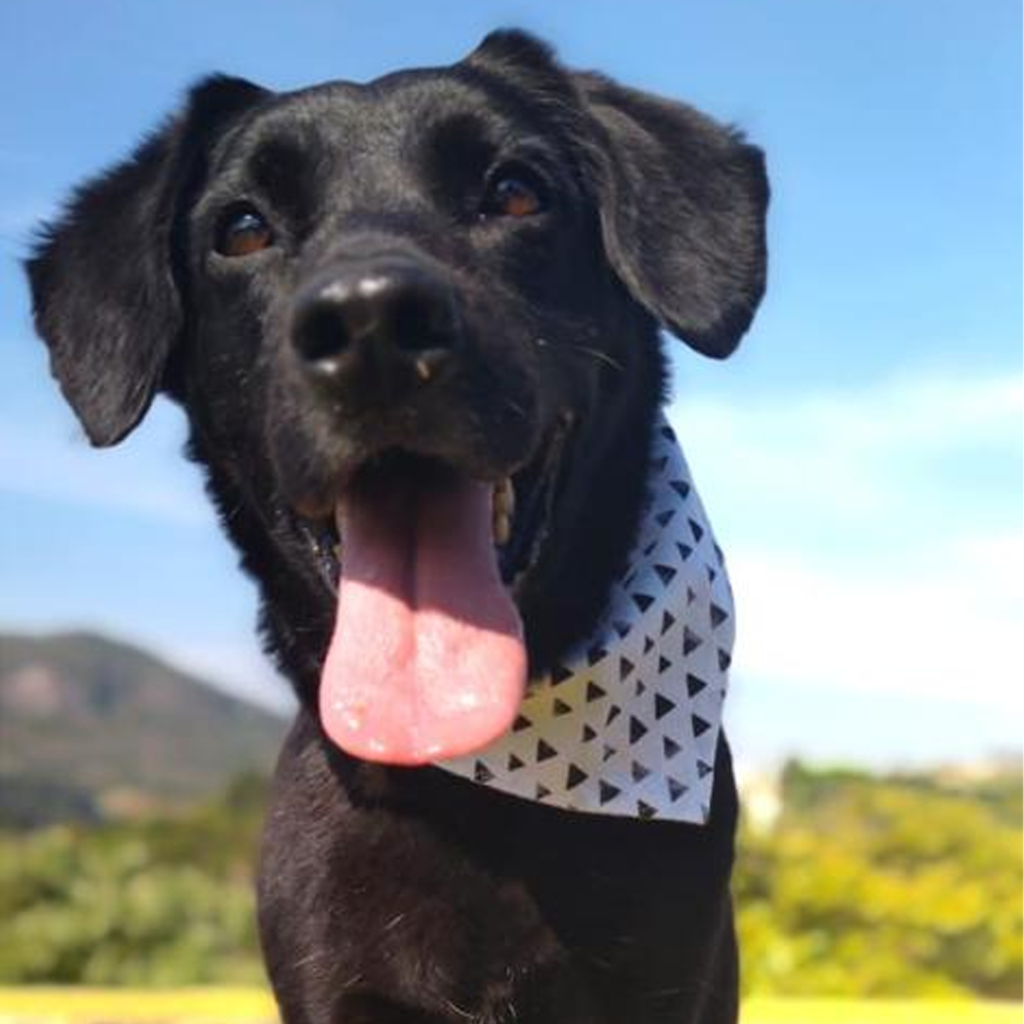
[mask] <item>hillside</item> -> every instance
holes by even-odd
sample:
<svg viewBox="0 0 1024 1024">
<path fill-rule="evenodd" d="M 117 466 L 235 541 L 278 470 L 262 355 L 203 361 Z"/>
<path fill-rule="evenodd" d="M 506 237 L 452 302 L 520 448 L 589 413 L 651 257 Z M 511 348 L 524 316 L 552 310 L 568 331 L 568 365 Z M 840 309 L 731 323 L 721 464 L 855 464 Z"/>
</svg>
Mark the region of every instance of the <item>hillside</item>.
<svg viewBox="0 0 1024 1024">
<path fill-rule="evenodd" d="M 39 637 L 0 634 L 0 819 L 25 824 L 144 811 L 155 805 L 187 801 L 219 791 L 231 777 L 250 769 L 264 774 L 271 768 L 286 723 L 264 710 L 230 696 L 136 648 L 95 635 L 76 633 Z"/>
</svg>

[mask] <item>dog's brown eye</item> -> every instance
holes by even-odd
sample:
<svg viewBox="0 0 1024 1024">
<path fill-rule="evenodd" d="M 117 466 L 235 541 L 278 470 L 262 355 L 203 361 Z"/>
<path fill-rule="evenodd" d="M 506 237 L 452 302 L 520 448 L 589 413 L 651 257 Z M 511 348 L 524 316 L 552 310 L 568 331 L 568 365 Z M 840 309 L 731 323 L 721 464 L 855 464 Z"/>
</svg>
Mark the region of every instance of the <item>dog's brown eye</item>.
<svg viewBox="0 0 1024 1024">
<path fill-rule="evenodd" d="M 516 174 L 503 174 L 495 179 L 488 188 L 481 211 L 484 216 L 505 216 L 519 218 L 535 215 L 543 210 L 544 206 L 539 187 L 535 186 L 523 176 Z"/>
<path fill-rule="evenodd" d="M 270 228 L 263 216 L 251 205 L 242 205 L 230 209 L 222 220 L 217 233 L 215 248 L 220 254 L 231 257 L 245 256 L 267 248 L 273 243 L 273 236 Z"/>
</svg>

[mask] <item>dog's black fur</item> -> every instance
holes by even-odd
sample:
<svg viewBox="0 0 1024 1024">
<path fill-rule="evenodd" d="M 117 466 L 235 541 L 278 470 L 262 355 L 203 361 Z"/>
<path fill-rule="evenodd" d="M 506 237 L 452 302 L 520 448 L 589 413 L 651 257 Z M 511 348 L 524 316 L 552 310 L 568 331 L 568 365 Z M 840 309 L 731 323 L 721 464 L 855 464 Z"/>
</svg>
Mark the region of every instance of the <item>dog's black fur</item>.
<svg viewBox="0 0 1024 1024">
<path fill-rule="evenodd" d="M 28 260 L 38 331 L 50 347 L 53 371 L 94 445 L 113 445 L 134 427 L 160 389 L 182 404 L 189 419 L 191 456 L 202 464 L 226 529 L 260 588 L 264 642 L 299 694 L 301 709 L 279 761 L 259 883 L 259 920 L 269 973 L 287 1024 L 382 1022 L 729 1022 L 736 1016 L 737 966 L 729 892 L 736 800 L 727 746 L 720 744 L 710 825 L 701 827 L 566 813 L 501 795 L 432 768 L 394 769 L 355 761 L 325 740 L 315 711 L 318 679 L 333 619 L 333 583 L 312 525 L 359 467 L 401 451 L 392 474 L 442 464 L 485 481 L 514 472 L 519 493 L 545 498 L 512 540 L 516 592 L 535 674 L 591 629 L 630 545 L 644 497 L 646 453 L 665 378 L 658 325 L 713 358 L 730 355 L 753 316 L 764 286 L 767 188 L 760 151 L 692 109 L 561 67 L 544 45 L 519 32 L 498 32 L 453 68 L 401 72 L 363 86 L 339 83 L 278 95 L 236 78 L 212 77 L 194 87 L 183 110 L 125 161 L 80 190 Z M 351 282 L 384 266 L 431 334 L 428 345 L 393 322 L 383 369 L 363 353 L 344 373 L 301 339 L 304 304 L 323 282 Z M 269 225 L 271 243 L 247 256 L 224 255 L 225 222 L 256 209 Z M 495 178 L 510 178 L 539 203 L 523 217 L 495 205 Z M 439 372 L 415 386 L 408 369 L 426 351 Z"/>
</svg>

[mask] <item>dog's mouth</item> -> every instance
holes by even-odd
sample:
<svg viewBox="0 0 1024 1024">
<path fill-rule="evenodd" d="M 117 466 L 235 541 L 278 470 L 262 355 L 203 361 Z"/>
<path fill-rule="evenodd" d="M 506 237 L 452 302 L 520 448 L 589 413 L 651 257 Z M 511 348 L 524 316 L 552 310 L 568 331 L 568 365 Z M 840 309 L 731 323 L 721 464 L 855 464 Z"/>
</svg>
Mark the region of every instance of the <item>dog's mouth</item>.
<svg viewBox="0 0 1024 1024">
<path fill-rule="evenodd" d="M 497 480 L 480 480 L 442 461 L 397 449 L 375 456 L 349 474 L 328 522 L 307 528 L 321 571 L 338 596 L 334 627 L 321 677 L 319 695 L 321 723 L 333 742 L 356 757 L 395 764 L 414 765 L 463 755 L 487 746 L 511 727 L 524 692 L 528 672 L 523 626 L 513 595 L 538 559 L 550 522 L 565 432 L 560 430 L 533 463 Z"/>
</svg>

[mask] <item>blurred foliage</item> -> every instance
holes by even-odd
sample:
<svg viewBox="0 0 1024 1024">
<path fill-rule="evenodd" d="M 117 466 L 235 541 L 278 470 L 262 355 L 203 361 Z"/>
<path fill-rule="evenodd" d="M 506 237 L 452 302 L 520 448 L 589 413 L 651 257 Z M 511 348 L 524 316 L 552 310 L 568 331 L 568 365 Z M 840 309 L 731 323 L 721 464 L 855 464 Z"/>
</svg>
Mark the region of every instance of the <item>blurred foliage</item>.
<svg viewBox="0 0 1024 1024">
<path fill-rule="evenodd" d="M 853 772 L 819 772 L 792 763 L 781 776 L 780 811 L 768 827 L 744 821 L 734 891 L 738 907 L 745 991 L 780 995 L 929 996 L 975 995 L 1021 999 L 1022 966 L 1021 776 L 1012 771 L 978 782 L 924 775 L 876 778 Z"/>
<path fill-rule="evenodd" d="M 191 983 L 246 983 L 262 980 L 253 921 L 252 874 L 262 813 L 265 783 L 256 776 L 239 777 L 221 799 L 174 816 L 88 827 L 83 825 L 58 826 L 27 833 L 6 833 L 0 843 L 0 982 L 112 985 L 177 985 Z"/>
<path fill-rule="evenodd" d="M 878 778 L 854 772 L 822 772 L 793 764 L 778 781 L 778 814 L 744 817 L 735 880 L 746 992 L 767 995 L 928 996 L 975 995 L 1020 999 L 1022 971 L 1021 778 L 1016 772 L 973 783 L 930 776 Z M 253 918 L 252 875 L 266 786 L 259 776 L 241 776 L 220 799 L 171 816 L 0 833 L 0 983 L 76 983 L 98 985 L 242 984 L 262 979 Z"/>
</svg>

